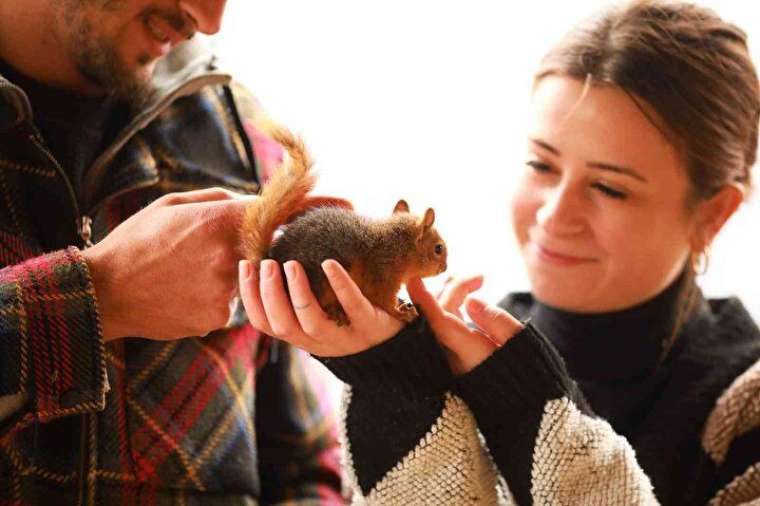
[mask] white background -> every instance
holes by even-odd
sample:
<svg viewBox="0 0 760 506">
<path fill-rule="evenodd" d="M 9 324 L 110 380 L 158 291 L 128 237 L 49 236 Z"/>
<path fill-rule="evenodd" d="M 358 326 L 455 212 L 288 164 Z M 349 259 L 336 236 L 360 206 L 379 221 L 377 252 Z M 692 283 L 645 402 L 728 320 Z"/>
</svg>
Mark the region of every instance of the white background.
<svg viewBox="0 0 760 506">
<path fill-rule="evenodd" d="M 513 2 L 490 0 L 274 0 L 268 1 L 230 0 L 221 34 L 213 39 L 228 68 L 259 97 L 272 116 L 303 136 L 315 158 L 320 176 L 318 191 L 351 199 L 359 211 L 372 216 L 388 215 L 398 198 L 406 198 L 416 213 L 431 205 L 436 210 L 437 226 L 450 248 L 449 274 L 464 275 L 479 272 L 487 275 L 481 295 L 494 302 L 508 291 L 527 289 L 527 280 L 511 234 L 508 207 L 509 192 L 524 163 L 525 119 L 529 107 L 532 76 L 542 55 L 577 21 L 611 2 L 585 0 Z M 754 198 L 735 215 L 714 244 L 709 271 L 700 281 L 708 296 L 739 295 L 756 318 L 760 320 L 759 248 L 755 233 L 760 225 L 760 206 Z M 701 1 L 747 31 L 754 60 L 760 63 L 760 17 L 753 13 L 755 1 Z M 443 279 L 428 282 L 434 289 Z"/>
</svg>

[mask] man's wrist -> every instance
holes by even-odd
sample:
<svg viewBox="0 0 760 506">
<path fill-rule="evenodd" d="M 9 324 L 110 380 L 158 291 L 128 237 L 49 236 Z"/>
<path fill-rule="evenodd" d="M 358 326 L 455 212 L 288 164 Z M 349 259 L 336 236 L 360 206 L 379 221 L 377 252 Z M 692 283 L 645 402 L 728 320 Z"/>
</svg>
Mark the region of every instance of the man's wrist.
<svg viewBox="0 0 760 506">
<path fill-rule="evenodd" d="M 94 290 L 103 341 L 106 342 L 128 335 L 119 331 L 118 326 L 112 317 L 113 315 L 111 300 L 108 288 L 107 264 L 96 245 L 92 247 L 82 250 L 81 254 L 88 267 Z"/>
</svg>

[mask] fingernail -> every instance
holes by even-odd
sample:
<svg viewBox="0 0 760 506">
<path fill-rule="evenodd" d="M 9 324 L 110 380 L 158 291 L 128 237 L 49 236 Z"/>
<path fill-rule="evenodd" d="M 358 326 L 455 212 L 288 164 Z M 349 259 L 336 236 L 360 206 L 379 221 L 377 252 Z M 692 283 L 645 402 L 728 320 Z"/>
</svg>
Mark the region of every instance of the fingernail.
<svg viewBox="0 0 760 506">
<path fill-rule="evenodd" d="M 275 262 L 271 260 L 263 260 L 261 263 L 261 275 L 264 280 L 271 279 L 274 273 Z"/>
<path fill-rule="evenodd" d="M 286 275 L 288 279 L 292 281 L 296 279 L 297 274 L 297 270 L 293 261 L 289 261 L 284 264 L 284 266 Z"/>
<path fill-rule="evenodd" d="M 334 261 L 328 259 L 323 262 L 322 262 L 321 266 L 324 272 L 329 276 L 336 274 L 336 268 L 334 264 Z"/>
<path fill-rule="evenodd" d="M 239 260 L 239 278 L 244 281 L 249 280 L 252 274 L 252 265 L 249 261 L 245 260 Z"/>
</svg>

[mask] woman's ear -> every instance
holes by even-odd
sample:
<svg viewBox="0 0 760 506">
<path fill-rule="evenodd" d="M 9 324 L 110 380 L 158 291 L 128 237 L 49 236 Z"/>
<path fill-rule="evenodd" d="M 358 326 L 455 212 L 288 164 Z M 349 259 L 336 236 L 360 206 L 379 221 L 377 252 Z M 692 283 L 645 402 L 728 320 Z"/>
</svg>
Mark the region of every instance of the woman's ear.
<svg viewBox="0 0 760 506">
<path fill-rule="evenodd" d="M 710 198 L 699 202 L 695 208 L 696 218 L 694 236 L 692 240 L 692 249 L 699 252 L 705 249 L 713 240 L 723 226 L 743 202 L 745 194 L 743 188 L 736 184 L 728 184 Z"/>
</svg>

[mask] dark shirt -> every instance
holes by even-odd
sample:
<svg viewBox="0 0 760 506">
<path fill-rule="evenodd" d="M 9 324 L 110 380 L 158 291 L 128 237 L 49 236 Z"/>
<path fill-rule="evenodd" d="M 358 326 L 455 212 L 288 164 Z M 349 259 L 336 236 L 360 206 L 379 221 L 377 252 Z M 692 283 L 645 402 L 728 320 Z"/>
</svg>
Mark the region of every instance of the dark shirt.
<svg viewBox="0 0 760 506">
<path fill-rule="evenodd" d="M 0 73 L 8 80 L 21 88 L 26 94 L 31 104 L 35 124 L 51 152 L 68 176 L 78 197 L 81 197 L 82 183 L 89 168 L 101 152 L 115 139 L 119 132 L 128 123 L 130 111 L 127 104 L 110 96 L 85 96 L 69 90 L 48 86 L 21 73 L 0 59 Z"/>
<path fill-rule="evenodd" d="M 625 310 L 603 313 L 584 314 L 565 311 L 546 305 L 533 298 L 529 309 L 516 304 L 510 309 L 523 318 L 530 317 L 534 325 L 551 340 L 564 359 L 570 376 L 578 383 L 596 414 L 608 420 L 617 431 L 624 434 L 644 416 L 653 396 L 661 389 L 666 375 L 658 374 L 663 341 L 668 339 L 674 331 L 675 316 L 685 302 L 681 296 L 685 280 L 682 276 L 654 298 Z M 704 300 L 698 294 L 700 308 Z"/>
</svg>

